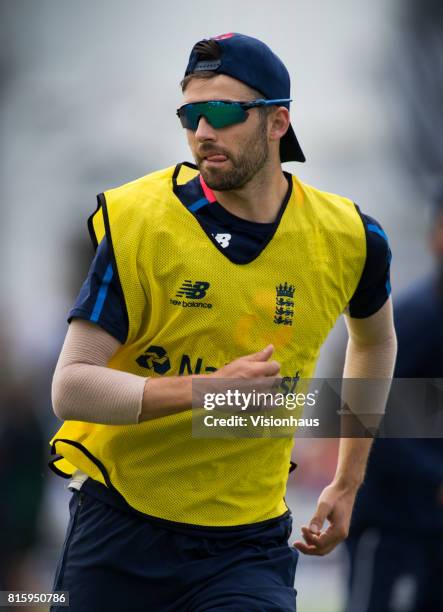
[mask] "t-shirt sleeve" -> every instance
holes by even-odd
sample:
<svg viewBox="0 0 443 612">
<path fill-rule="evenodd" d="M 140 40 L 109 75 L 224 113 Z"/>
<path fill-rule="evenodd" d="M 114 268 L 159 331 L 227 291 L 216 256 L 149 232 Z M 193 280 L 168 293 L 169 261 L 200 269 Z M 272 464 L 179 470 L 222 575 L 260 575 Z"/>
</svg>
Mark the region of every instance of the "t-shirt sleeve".
<svg viewBox="0 0 443 612">
<path fill-rule="evenodd" d="M 364 318 L 375 314 L 389 298 L 391 292 L 390 277 L 390 265 L 392 256 L 387 236 L 382 227 L 375 219 L 361 212 L 358 206 L 356 206 L 362 220 L 365 230 L 367 251 L 366 260 L 360 280 L 355 292 L 351 299 L 345 312 L 349 316 L 355 318 Z"/>
<path fill-rule="evenodd" d="M 75 302 L 68 315 L 68 324 L 75 318 L 83 319 L 97 324 L 123 344 L 127 340 L 128 330 L 128 317 L 121 287 L 116 273 L 107 240 L 105 236 L 98 246 L 87 276 L 82 286 Z"/>
</svg>

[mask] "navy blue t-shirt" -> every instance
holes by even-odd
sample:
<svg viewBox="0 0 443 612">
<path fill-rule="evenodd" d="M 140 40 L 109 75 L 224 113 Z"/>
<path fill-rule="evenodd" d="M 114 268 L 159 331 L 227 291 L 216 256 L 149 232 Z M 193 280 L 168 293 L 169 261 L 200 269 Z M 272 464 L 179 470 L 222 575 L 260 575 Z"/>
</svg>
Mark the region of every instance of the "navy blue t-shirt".
<svg viewBox="0 0 443 612">
<path fill-rule="evenodd" d="M 191 211 L 208 234 L 232 261 L 242 264 L 254 259 L 274 235 L 291 194 L 292 182 L 289 174 L 285 173 L 288 183 L 288 190 L 276 219 L 273 223 L 255 223 L 240 218 L 228 212 L 218 202 L 208 202 L 205 198 L 198 177 L 181 186 L 177 194 L 184 205 Z M 98 247 L 87 277 L 69 314 L 68 323 L 74 318 L 81 318 L 97 324 L 122 343 L 126 341 L 128 330 L 128 318 L 121 287 L 114 269 L 113 258 L 107 239 L 103 238 Z M 356 206 L 365 228 L 367 248 L 366 261 L 358 287 L 348 305 L 348 315 L 355 318 L 364 318 L 376 313 L 390 296 L 390 283 L 389 279 L 391 254 L 386 234 L 376 220 L 362 213 Z"/>
</svg>

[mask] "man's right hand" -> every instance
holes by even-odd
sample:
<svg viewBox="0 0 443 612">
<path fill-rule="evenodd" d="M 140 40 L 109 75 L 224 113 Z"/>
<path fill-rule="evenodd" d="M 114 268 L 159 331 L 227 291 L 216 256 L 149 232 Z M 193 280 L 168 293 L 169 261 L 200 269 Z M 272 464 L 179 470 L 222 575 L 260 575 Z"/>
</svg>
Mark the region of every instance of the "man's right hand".
<svg viewBox="0 0 443 612">
<path fill-rule="evenodd" d="M 211 374 L 152 378 L 147 380 L 144 391 L 140 421 L 152 419 L 187 410 L 192 404 L 192 381 L 198 379 L 236 379 L 244 381 L 243 384 L 237 383 L 237 386 L 245 387 L 244 391 L 250 391 L 251 383 L 248 381 L 254 380 L 254 387 L 256 391 L 268 392 L 273 389 L 280 371 L 280 365 L 276 360 L 269 360 L 274 350 L 273 345 L 268 345 L 261 351 L 238 358 L 227 364 Z M 221 381 L 220 392 L 225 384 Z"/>
<path fill-rule="evenodd" d="M 275 348 L 270 344 L 260 351 L 237 358 L 210 375 L 211 377 L 224 378 L 231 378 L 246 379 L 262 377 L 276 377 L 280 371 L 280 364 L 274 360 L 269 361 Z"/>
</svg>

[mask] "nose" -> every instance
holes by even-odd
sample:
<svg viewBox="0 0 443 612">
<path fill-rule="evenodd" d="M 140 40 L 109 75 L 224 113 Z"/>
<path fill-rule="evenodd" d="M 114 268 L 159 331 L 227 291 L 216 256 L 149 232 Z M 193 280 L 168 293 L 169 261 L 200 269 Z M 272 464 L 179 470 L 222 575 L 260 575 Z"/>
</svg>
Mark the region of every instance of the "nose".
<svg viewBox="0 0 443 612">
<path fill-rule="evenodd" d="M 208 140 L 216 140 L 216 132 L 215 130 L 206 119 L 204 116 L 201 116 L 199 120 L 198 126 L 195 132 L 195 138 L 201 141 Z"/>
</svg>

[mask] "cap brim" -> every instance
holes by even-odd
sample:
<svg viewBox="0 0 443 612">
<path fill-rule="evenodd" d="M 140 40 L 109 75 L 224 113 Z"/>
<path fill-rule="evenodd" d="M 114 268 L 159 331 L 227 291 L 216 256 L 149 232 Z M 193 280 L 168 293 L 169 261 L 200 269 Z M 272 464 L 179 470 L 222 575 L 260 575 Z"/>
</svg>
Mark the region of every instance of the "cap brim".
<svg viewBox="0 0 443 612">
<path fill-rule="evenodd" d="M 306 160 L 305 156 L 299 144 L 291 124 L 290 125 L 284 137 L 280 141 L 280 156 L 281 162 L 296 161 L 301 162 L 305 162 Z"/>
</svg>

